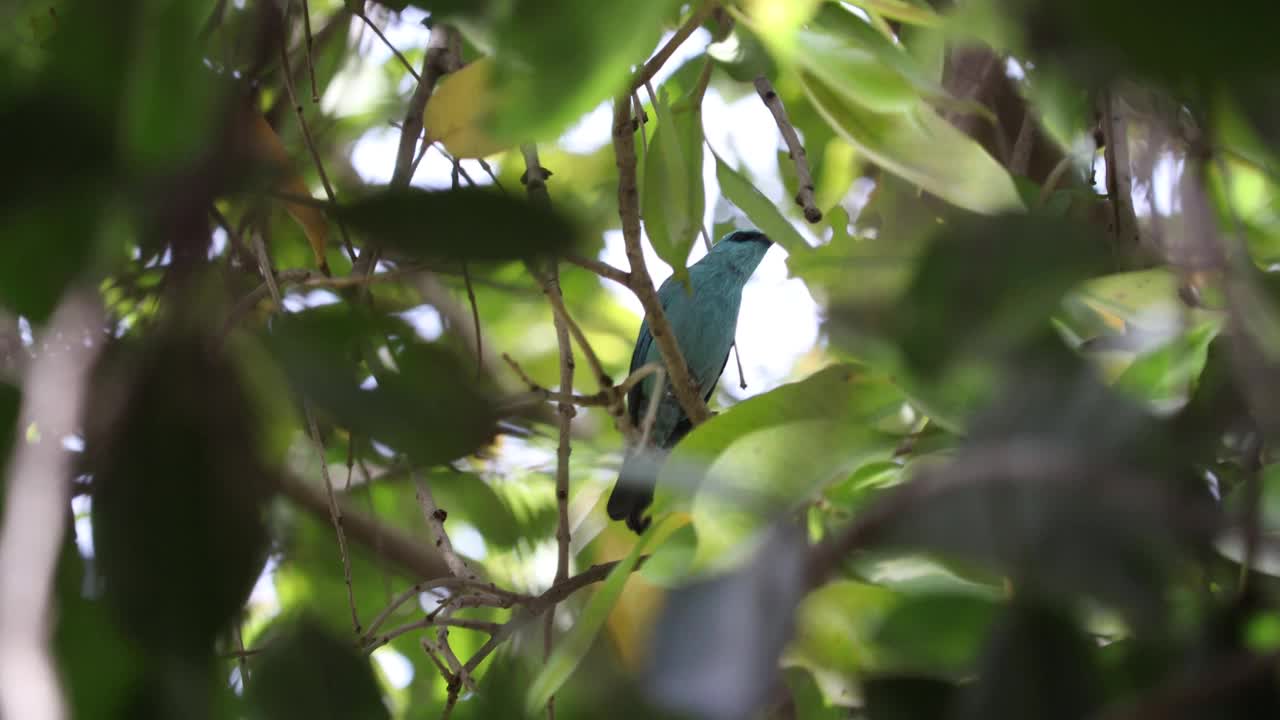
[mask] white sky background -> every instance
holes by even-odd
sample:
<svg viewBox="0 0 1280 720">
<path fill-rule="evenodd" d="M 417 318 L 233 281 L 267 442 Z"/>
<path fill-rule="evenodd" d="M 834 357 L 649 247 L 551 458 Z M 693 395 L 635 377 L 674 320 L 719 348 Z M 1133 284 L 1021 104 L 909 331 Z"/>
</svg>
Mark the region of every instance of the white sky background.
<svg viewBox="0 0 1280 720">
<path fill-rule="evenodd" d="M 749 388 L 741 391 L 731 362 L 720 389 L 738 398 L 763 392 L 789 380 L 795 361 L 818 342 L 818 309 L 801 280 L 787 278 L 784 249 L 774 246 L 746 286 L 738 325 L 737 340 Z M 724 158 L 751 177 L 768 197 L 785 210 L 792 204 L 782 183 L 776 155 L 782 143 L 772 116 L 753 92 L 729 104 L 711 87 L 703 104 L 703 123 L 707 140 Z M 323 101 L 326 110 L 352 114 L 367 109 L 383 90 L 380 67 L 392 57 L 390 50 L 367 30 L 362 45 L 363 66 L 334 79 Z M 357 141 L 352 152 L 352 165 L 367 183 L 385 183 L 391 178 L 400 131 L 390 125 L 369 131 Z M 560 138 L 559 145 L 572 152 L 590 153 L 611 141 L 611 106 L 606 102 L 587 115 Z M 383 29 L 389 40 L 401 49 L 426 47 L 429 31 L 419 23 L 424 15 L 410 7 L 395 21 Z M 435 150 L 427 152 L 412 183 L 423 188 L 448 188 L 451 184 L 451 163 Z M 704 224 L 709 230 L 731 210 L 721 203 L 713 157 L 704 152 L 704 181 L 706 193 Z M 700 29 L 678 49 L 657 76 L 659 83 L 689 59 L 700 55 L 712 38 Z M 621 231 L 606 232 L 600 259 L 622 268 L 627 268 Z M 608 291 L 636 314 L 636 329 L 644 311 L 632 293 L 612 283 L 601 280 Z M 672 272 L 645 241 L 645 257 L 656 284 L 666 279 Z M 489 183 L 487 175 L 472 160 L 463 162 L 476 182 Z M 438 320 L 422 312 L 408 320 L 429 323 L 438 334 Z M 801 220 L 794 222 L 801 234 L 814 243 L 819 241 Z M 692 263 L 706 254 L 700 239 L 689 259 Z M 408 78 L 402 92 L 410 91 L 412 79 Z"/>
</svg>

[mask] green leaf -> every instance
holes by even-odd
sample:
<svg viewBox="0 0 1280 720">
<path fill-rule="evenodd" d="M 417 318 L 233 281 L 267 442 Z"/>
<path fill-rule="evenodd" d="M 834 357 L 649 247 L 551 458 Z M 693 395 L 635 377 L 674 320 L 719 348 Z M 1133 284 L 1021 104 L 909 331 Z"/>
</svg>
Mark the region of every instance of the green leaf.
<svg viewBox="0 0 1280 720">
<path fill-rule="evenodd" d="M 448 191 L 428 191 L 415 188 L 381 188 L 362 198 L 333 210 L 334 216 L 353 230 L 416 259 L 497 261 L 526 258 L 560 252 L 574 245 L 578 238 L 577 227 L 569 219 L 553 210 L 530 202 L 522 195 L 510 195 L 483 188 L 466 188 Z"/>
<path fill-rule="evenodd" d="M 852 4 L 891 20 L 896 20 L 904 23 L 929 27 L 940 26 L 942 18 L 926 5 L 922 3 L 910 2 L 906 0 L 853 0 Z"/>
<path fill-rule="evenodd" d="M 837 5 L 824 6 L 808 28 L 798 31 L 797 40 L 801 50 L 795 54 L 795 62 L 802 71 L 820 80 L 848 102 L 877 113 L 896 113 L 908 111 L 920 102 L 922 90 L 931 95 L 945 95 L 944 91 L 915 68 L 913 59 L 901 47 L 894 45 L 868 24 Z"/>
<path fill-rule="evenodd" d="M 591 0 L 519 0 L 496 29 L 497 67 L 495 96 L 501 99 L 495 122 L 495 134 L 517 141 L 540 140 L 555 136 L 595 106 L 623 91 L 632 65 L 642 63 L 657 44 L 668 12 L 677 5 L 673 0 L 655 0 L 651 2 L 604 3 Z"/>
<path fill-rule="evenodd" d="M 672 517 L 668 514 L 657 518 L 635 544 L 630 552 L 610 572 L 598 590 L 594 592 L 571 630 L 560 639 L 542 669 L 528 688 L 525 705 L 528 712 L 533 713 L 545 706 L 547 702 L 570 677 L 588 651 L 618 599 L 627 580 L 635 568 L 644 549 L 656 542 L 659 546 L 671 535 L 664 527 Z"/>
<path fill-rule="evenodd" d="M 899 671 L 936 674 L 961 680 L 972 671 L 988 631 L 996 616 L 998 605 L 991 599 L 968 593 L 937 594 L 906 595 L 885 618 L 874 634 L 874 642 L 880 648 L 884 664 Z"/>
<path fill-rule="evenodd" d="M 654 108 L 658 118 L 658 124 L 651 143 L 645 169 L 642 208 L 646 232 L 658 255 L 672 267 L 677 278 L 687 279 L 687 260 L 691 249 L 701 231 L 705 202 L 702 168 L 703 135 L 700 108 L 690 103 L 678 103 L 673 109 L 661 92 Z"/>
<path fill-rule="evenodd" d="M 808 252 L 810 248 L 804 239 L 771 201 L 744 177 L 733 169 L 716 154 L 717 178 L 724 196 L 746 214 L 754 225 L 793 256 Z"/>
<path fill-rule="evenodd" d="M 878 667 L 879 661 L 873 639 L 879 627 L 900 599 L 894 592 L 878 586 L 845 580 L 829 583 L 809 594 L 798 607 L 796 638 L 786 655 L 788 663 L 851 675 Z"/>
<path fill-rule="evenodd" d="M 801 80 L 807 95 L 834 130 L 879 166 L 962 208 L 983 213 L 990 213 L 1025 208 L 1009 173 L 978 144 L 922 103 L 898 113 L 877 113 L 848 100 L 818 77 L 802 71 Z"/>
<path fill-rule="evenodd" d="M 252 662 L 252 676 L 246 684 L 246 698 L 249 717 L 262 720 L 290 717 L 302 717 L 320 720 L 330 719 L 376 720 L 390 717 L 368 657 L 357 651 L 353 645 L 332 636 L 315 620 L 305 619 L 285 626 L 269 629 L 261 641 L 266 647 Z"/>
<path fill-rule="evenodd" d="M 1155 350 L 1142 355 L 1126 368 L 1115 382 L 1117 388 L 1154 403 L 1160 408 L 1178 407 L 1188 399 L 1191 389 L 1203 370 L 1207 359 L 1209 345 L 1218 334 L 1221 328 L 1220 322 L 1210 320 L 1199 324 Z"/>
<path fill-rule="evenodd" d="M 699 426 L 680 443 L 664 465 L 659 483 L 659 503 L 671 501 L 661 491 L 687 492 L 691 485 L 701 482 L 691 508 L 699 540 L 694 568 L 722 567 L 737 562 L 751 546 L 745 542 L 766 524 L 771 513 L 803 501 L 825 484 L 848 474 L 853 468 L 880 452 L 887 455 L 895 442 L 891 436 L 876 429 L 875 423 L 899 413 L 905 398 L 886 378 L 851 365 L 832 366 L 803 380 L 748 399 Z"/>
</svg>

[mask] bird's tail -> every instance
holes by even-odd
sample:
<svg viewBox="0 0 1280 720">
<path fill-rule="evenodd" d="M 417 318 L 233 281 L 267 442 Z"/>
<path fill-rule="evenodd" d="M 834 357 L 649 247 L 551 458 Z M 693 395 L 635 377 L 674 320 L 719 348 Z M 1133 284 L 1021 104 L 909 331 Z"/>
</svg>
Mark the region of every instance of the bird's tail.
<svg viewBox="0 0 1280 720">
<path fill-rule="evenodd" d="M 626 520 L 626 526 L 638 534 L 642 534 L 652 520 L 645 512 L 652 502 L 658 473 L 663 454 L 654 449 L 632 451 L 626 455 L 617 481 L 608 501 L 607 508 L 609 517 L 614 520 Z"/>
</svg>

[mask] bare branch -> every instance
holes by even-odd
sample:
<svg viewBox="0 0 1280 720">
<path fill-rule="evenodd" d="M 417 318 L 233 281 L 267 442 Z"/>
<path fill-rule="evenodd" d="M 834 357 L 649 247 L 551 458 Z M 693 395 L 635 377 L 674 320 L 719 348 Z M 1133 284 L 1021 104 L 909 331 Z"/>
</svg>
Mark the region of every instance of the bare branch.
<svg viewBox="0 0 1280 720">
<path fill-rule="evenodd" d="M 796 170 L 798 189 L 795 199 L 796 203 L 802 207 L 805 219 L 810 223 L 818 223 L 822 218 L 822 211 L 817 207 L 814 193 L 815 188 L 807 160 L 806 152 L 780 98 L 766 76 L 760 74 L 753 83 L 758 94 L 773 116 L 786 145 Z"/>
</svg>

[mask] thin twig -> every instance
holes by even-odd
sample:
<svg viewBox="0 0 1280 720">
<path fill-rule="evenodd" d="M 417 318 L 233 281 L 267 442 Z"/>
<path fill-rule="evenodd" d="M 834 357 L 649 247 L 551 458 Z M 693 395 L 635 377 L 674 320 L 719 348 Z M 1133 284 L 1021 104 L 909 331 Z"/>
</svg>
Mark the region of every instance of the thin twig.
<svg viewBox="0 0 1280 720">
<path fill-rule="evenodd" d="M 638 89 L 653 78 L 680 45 L 692 35 L 710 16 L 717 4 L 714 0 L 704 0 L 689 18 L 673 35 L 664 46 L 657 51 L 636 73 L 630 81 L 628 93 Z"/>
<path fill-rule="evenodd" d="M 515 396 L 501 405 L 503 407 L 521 407 L 530 403 L 547 401 L 562 402 L 567 401 L 582 407 L 606 407 L 615 402 L 617 394 L 625 395 L 642 380 L 652 374 L 656 374 L 663 367 L 658 363 L 648 363 L 636 369 L 621 383 L 606 390 L 589 395 L 574 394 L 570 395 L 553 391 L 538 384 L 526 372 L 509 354 L 503 352 L 502 357 L 530 390 L 528 394 Z"/>
<path fill-rule="evenodd" d="M 238 617 L 233 626 L 233 631 L 234 637 L 237 647 L 237 661 L 242 692 L 247 691 L 248 659 L 249 654 L 246 650 L 243 640 L 241 625 L 241 619 Z"/>
<path fill-rule="evenodd" d="M 415 80 L 415 82 L 421 83 L 421 77 L 401 51 L 392 44 L 382 31 L 377 26 L 367 15 L 362 9 L 353 13 L 358 17 L 366 23 L 366 24 L 405 67 Z"/>
<path fill-rule="evenodd" d="M 330 518 L 337 536 L 348 600 L 354 632 L 358 636 L 362 634 L 362 628 L 359 620 L 352 581 L 350 556 L 344 531 L 342 510 L 337 502 L 325 455 L 325 448 L 319 432 L 314 413 L 309 400 L 303 399 L 303 407 L 309 434 L 319 460 L 321 473 L 325 486 L 329 508 Z"/>
<path fill-rule="evenodd" d="M 641 247 L 641 231 L 636 180 L 636 163 L 633 119 L 629 110 L 629 96 L 620 96 L 614 103 L 613 142 L 619 175 L 618 203 L 627 256 L 630 263 L 630 286 L 645 309 L 648 326 L 670 375 L 672 390 L 687 416 L 695 427 L 710 417 L 710 413 L 691 374 L 668 321 L 646 266 Z"/>
<path fill-rule="evenodd" d="M 301 0 L 304 22 L 304 26 L 306 53 L 306 61 L 309 74 L 313 103 L 318 103 L 320 99 L 318 91 L 313 56 L 313 35 L 311 25 L 309 6 L 309 0 Z"/>
<path fill-rule="evenodd" d="M 557 408 L 559 417 L 557 459 L 555 479 L 558 520 L 556 535 L 557 545 L 557 567 L 553 583 L 560 583 L 567 579 L 570 560 L 570 533 L 568 507 L 570 486 L 569 467 L 571 451 L 571 422 L 576 413 L 573 403 L 565 398 L 572 397 L 575 367 L 572 342 L 567 322 L 568 314 L 553 310 L 553 320 L 559 355 L 559 400 Z M 551 206 L 546 185 L 547 173 L 540 163 L 536 145 L 526 144 L 521 147 L 527 170 L 523 174 L 528 195 L 533 203 L 547 207 Z M 552 259 L 545 274 L 536 273 L 552 306 L 563 305 L 557 262 Z M 553 606 L 548 613 L 544 627 L 544 660 L 549 657 L 552 650 L 555 612 Z M 554 718 L 554 695 L 547 700 L 548 716 Z"/>
<path fill-rule="evenodd" d="M 447 576 L 414 584 L 399 594 L 370 622 L 362 641 L 363 645 L 371 642 L 373 633 L 399 608 L 422 593 L 435 589 L 451 589 L 493 595 L 496 607 L 509 607 L 513 604 L 530 600 L 530 597 L 504 590 L 491 583 L 454 576 Z"/>
<path fill-rule="evenodd" d="M 601 277 L 630 288 L 631 278 L 628 272 L 602 261 L 570 253 L 561 256 L 565 261 L 594 273 Z"/>
<path fill-rule="evenodd" d="M 483 349 L 480 321 L 478 306 L 467 263 L 465 258 L 462 262 L 462 270 L 466 291 L 471 309 L 476 345 L 477 374 L 482 377 L 484 372 Z M 459 175 L 462 170 L 460 163 L 457 159 L 452 159 L 452 189 L 456 191 L 459 187 Z M 469 182 L 474 185 L 473 181 L 468 177 Z"/>
<path fill-rule="evenodd" d="M 767 77 L 760 75 L 754 79 L 754 85 L 758 94 L 774 118 L 795 166 L 799 189 L 794 199 L 797 204 L 801 206 L 805 219 L 810 223 L 818 223 L 822 218 L 822 212 L 816 205 L 814 182 L 811 175 L 807 160 L 806 152 L 780 98 Z"/>
<path fill-rule="evenodd" d="M 315 165 L 330 206 L 337 206 L 336 196 L 309 128 L 302 105 L 298 101 L 294 87 L 288 54 L 287 37 L 282 39 L 280 51 L 284 82 L 288 97 L 297 118 L 306 145 Z M 356 262 L 356 255 L 344 223 L 341 219 L 336 219 L 344 246 L 351 261 Z M 320 268 L 326 275 L 330 274 L 328 265 L 322 255 L 320 259 Z"/>
<path fill-rule="evenodd" d="M 493 634 L 502 626 L 498 623 L 461 618 L 437 617 L 426 618 L 395 628 L 373 638 L 365 645 L 364 650 L 368 652 L 387 644 L 396 638 L 413 631 L 434 626 L 440 626 L 455 627 Z"/>
<path fill-rule="evenodd" d="M 731 346 L 735 359 L 740 379 L 740 388 L 744 390 L 748 387 L 745 377 L 739 351 L 735 341 Z"/>
</svg>

